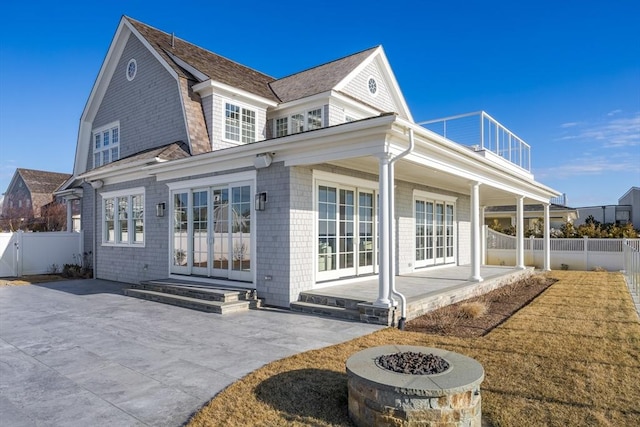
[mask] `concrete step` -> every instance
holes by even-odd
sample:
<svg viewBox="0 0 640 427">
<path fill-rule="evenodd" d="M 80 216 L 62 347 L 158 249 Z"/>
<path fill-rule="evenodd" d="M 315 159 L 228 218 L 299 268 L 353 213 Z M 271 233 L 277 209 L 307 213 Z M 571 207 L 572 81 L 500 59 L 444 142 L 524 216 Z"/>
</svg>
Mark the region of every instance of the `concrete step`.
<svg viewBox="0 0 640 427">
<path fill-rule="evenodd" d="M 169 294 L 194 298 L 203 300 L 225 302 L 230 302 L 251 300 L 255 300 L 255 294 L 253 290 L 245 289 L 231 289 L 207 286 L 195 284 L 174 283 L 163 281 L 147 281 L 131 285 L 130 289 L 145 290 Z"/>
<path fill-rule="evenodd" d="M 361 319 L 359 309 L 353 309 L 336 306 L 332 306 L 301 301 L 290 303 L 290 307 L 292 311 L 300 312 L 349 320 L 360 321 Z"/>
<path fill-rule="evenodd" d="M 135 289 L 131 288 L 123 291 L 125 295 L 151 301 L 173 305 L 196 310 L 213 313 L 221 314 L 225 314 L 248 310 L 260 307 L 260 300 L 255 299 L 253 300 L 227 301 L 208 300 L 156 291 L 143 289 Z"/>
<path fill-rule="evenodd" d="M 302 302 L 332 307 L 344 308 L 352 310 L 358 310 L 358 304 L 365 302 L 365 300 L 331 296 L 314 293 L 301 292 L 298 299 L 298 302 Z"/>
</svg>

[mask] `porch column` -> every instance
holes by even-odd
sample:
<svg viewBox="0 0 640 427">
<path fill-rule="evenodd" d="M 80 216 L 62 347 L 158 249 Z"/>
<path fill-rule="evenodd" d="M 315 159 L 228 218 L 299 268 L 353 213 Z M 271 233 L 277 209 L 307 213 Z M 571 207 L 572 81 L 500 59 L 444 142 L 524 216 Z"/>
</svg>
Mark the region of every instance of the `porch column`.
<svg viewBox="0 0 640 427">
<path fill-rule="evenodd" d="M 68 232 L 72 232 L 73 230 L 72 212 L 72 208 L 73 200 L 71 199 L 65 199 L 66 209 L 66 231 Z"/>
<path fill-rule="evenodd" d="M 390 156 L 385 153 L 380 157 L 379 164 L 379 230 L 379 251 L 380 255 L 379 266 L 379 298 L 374 302 L 374 306 L 383 307 L 387 308 L 391 306 L 389 295 L 390 286 L 389 281 L 391 247 L 392 243 L 390 240 L 390 224 L 393 219 L 390 215 L 390 193 L 389 182 Z"/>
<path fill-rule="evenodd" d="M 481 241 L 480 237 L 481 235 L 479 192 L 480 182 L 472 182 L 471 185 L 471 276 L 469 280 L 479 282 L 483 280 L 480 273 L 481 259 Z"/>
<path fill-rule="evenodd" d="M 550 204 L 545 202 L 544 207 L 544 254 L 543 271 L 550 271 L 550 229 L 551 231 L 550 222 Z"/>
<path fill-rule="evenodd" d="M 485 224 L 485 206 L 480 206 L 480 225 L 481 233 L 480 237 L 481 259 L 481 265 L 486 265 L 486 238 L 487 238 L 486 234 L 486 230 L 487 226 Z"/>
<path fill-rule="evenodd" d="M 525 269 L 524 258 L 524 196 L 517 196 L 516 229 L 517 244 L 516 261 L 516 269 Z"/>
</svg>

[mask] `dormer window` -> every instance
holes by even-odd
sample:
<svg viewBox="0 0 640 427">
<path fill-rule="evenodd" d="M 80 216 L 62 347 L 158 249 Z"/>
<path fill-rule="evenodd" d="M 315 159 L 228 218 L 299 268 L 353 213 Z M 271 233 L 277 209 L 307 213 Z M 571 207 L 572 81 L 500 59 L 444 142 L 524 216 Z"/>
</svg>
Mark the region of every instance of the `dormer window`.
<svg viewBox="0 0 640 427">
<path fill-rule="evenodd" d="M 93 135 L 93 140 L 94 144 L 93 148 L 94 158 L 94 168 L 119 160 L 119 156 L 120 152 L 119 147 L 119 123 L 113 123 L 106 126 L 94 130 Z"/>
<path fill-rule="evenodd" d="M 318 129 L 323 127 L 323 119 L 322 108 L 318 108 L 302 113 L 298 113 L 285 117 L 276 118 L 274 121 L 274 133 L 276 137 L 279 137 L 298 133 L 309 130 Z"/>
<path fill-rule="evenodd" d="M 225 103 L 225 139 L 245 143 L 250 143 L 255 142 L 256 138 L 255 130 L 256 124 L 256 115 L 255 111 L 229 103 Z"/>
</svg>

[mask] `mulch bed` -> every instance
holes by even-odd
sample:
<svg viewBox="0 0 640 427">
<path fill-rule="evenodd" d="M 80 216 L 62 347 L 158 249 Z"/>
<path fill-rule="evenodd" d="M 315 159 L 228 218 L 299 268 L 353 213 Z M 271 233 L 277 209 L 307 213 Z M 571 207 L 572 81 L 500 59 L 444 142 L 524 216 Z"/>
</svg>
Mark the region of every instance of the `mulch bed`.
<svg viewBox="0 0 640 427">
<path fill-rule="evenodd" d="M 480 337 L 485 335 L 498 326 L 523 307 L 527 305 L 557 280 L 538 274 L 495 290 L 483 295 L 453 304 L 431 312 L 410 321 L 405 326 L 405 330 L 425 333 L 460 337 L 463 338 Z"/>
</svg>

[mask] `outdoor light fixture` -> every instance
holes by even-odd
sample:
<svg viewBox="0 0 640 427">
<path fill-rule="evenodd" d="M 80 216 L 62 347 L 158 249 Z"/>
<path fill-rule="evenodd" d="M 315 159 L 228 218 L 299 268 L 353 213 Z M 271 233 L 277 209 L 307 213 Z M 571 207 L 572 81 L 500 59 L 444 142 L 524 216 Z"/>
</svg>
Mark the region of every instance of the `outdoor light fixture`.
<svg viewBox="0 0 640 427">
<path fill-rule="evenodd" d="M 260 211 L 264 211 L 266 206 L 267 199 L 267 195 L 266 191 L 261 193 L 257 193 L 255 196 L 255 210 Z"/>
<path fill-rule="evenodd" d="M 162 217 L 164 216 L 165 206 L 166 206 L 164 202 L 160 203 L 159 202 L 156 206 L 156 216 L 158 217 Z"/>
<path fill-rule="evenodd" d="M 272 158 L 271 154 L 267 153 L 262 153 L 255 156 L 254 161 L 254 165 L 256 169 L 259 169 L 269 167 L 272 162 Z"/>
<path fill-rule="evenodd" d="M 104 184 L 105 183 L 101 180 L 94 180 L 96 181 L 91 181 L 90 184 L 91 185 L 93 189 L 100 189 Z"/>
</svg>

